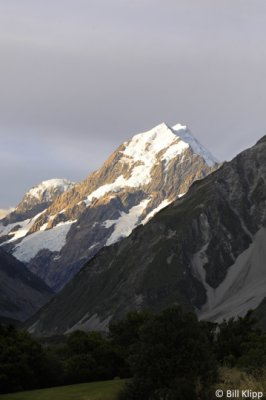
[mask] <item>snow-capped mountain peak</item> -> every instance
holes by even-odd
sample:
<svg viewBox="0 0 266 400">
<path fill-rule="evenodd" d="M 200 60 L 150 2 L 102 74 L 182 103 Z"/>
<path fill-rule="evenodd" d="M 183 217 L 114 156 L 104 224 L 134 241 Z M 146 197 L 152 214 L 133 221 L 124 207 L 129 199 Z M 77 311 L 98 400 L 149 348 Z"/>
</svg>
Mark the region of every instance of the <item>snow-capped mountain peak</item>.
<svg viewBox="0 0 266 400">
<path fill-rule="evenodd" d="M 24 196 L 22 200 L 15 209 L 10 210 L 10 213 L 3 218 L 0 223 L 0 243 L 9 244 L 14 243 L 18 240 L 27 236 L 35 223 L 45 212 L 54 201 L 63 193 L 74 186 L 74 183 L 64 179 L 51 179 L 42 182 L 29 190 Z"/>
<path fill-rule="evenodd" d="M 118 176 L 115 176 L 112 182 L 102 185 L 92 192 L 87 197 L 84 201 L 87 206 L 91 205 L 92 199 L 98 199 L 111 192 L 118 192 L 125 188 L 136 188 L 150 183 L 152 179 L 152 171 L 156 165 L 156 164 L 164 162 L 166 168 L 170 160 L 181 154 L 189 148 L 189 144 L 180 139 L 165 123 L 159 125 L 148 131 L 134 135 L 129 141 L 123 143 L 123 148 L 120 152 L 121 156 L 118 163 L 128 165 L 126 177 L 122 174 Z M 180 124 L 180 129 L 183 128 Z"/>
<path fill-rule="evenodd" d="M 199 141 L 195 138 L 187 127 L 180 124 L 175 124 L 171 129 L 179 138 L 190 146 L 195 153 L 203 157 L 206 162 L 209 166 L 212 166 L 219 162 Z"/>
<path fill-rule="evenodd" d="M 54 190 L 56 190 L 62 193 L 74 185 L 74 183 L 66 179 L 51 179 L 41 182 L 39 185 L 35 186 L 28 191 L 27 194 L 38 199 L 44 195 L 49 198 L 51 194 Z"/>
<path fill-rule="evenodd" d="M 188 129 L 186 125 L 183 125 L 179 123 L 176 124 L 171 128 L 174 132 L 181 131 L 179 130 L 183 131 L 183 130 L 187 131 Z"/>
<path fill-rule="evenodd" d="M 159 125 L 148 131 L 134 135 L 130 141 L 124 143 L 125 147 L 123 154 L 128 157 L 134 162 L 147 160 L 147 156 L 152 160 L 159 152 L 168 147 L 176 141 L 177 137 L 173 131 L 164 123 L 159 124 Z"/>
<path fill-rule="evenodd" d="M 158 211 L 186 192 L 194 180 L 202 178 L 219 166 L 210 162 L 211 156 L 207 158 L 202 146 L 195 140 L 184 125 L 178 124 L 172 128 L 163 123 L 148 131 L 137 134 L 120 146 L 110 156 L 99 170 L 91 174 L 82 182 L 73 186 L 71 182 L 57 179 L 43 182 L 30 190 L 18 207 L 13 218 L 6 221 L 2 235 L 3 244 L 20 260 L 27 263 L 29 268 L 41 277 L 56 290 L 62 287 L 80 268 L 84 262 L 94 256 L 103 246 L 107 246 L 128 235 L 137 225 L 147 223 Z M 17 221 L 21 221 L 18 229 Z M 15 226 L 9 225 L 16 222 Z M 7 221 L 9 226 L 7 231 Z"/>
<path fill-rule="evenodd" d="M 179 123 L 170 128 L 165 122 L 163 122 L 150 130 L 133 136 L 132 139 L 124 143 L 125 148 L 122 152 L 124 157 L 120 160 L 132 166 L 132 165 L 137 163 L 138 165 L 133 171 L 132 175 L 142 176 L 142 183 L 148 183 L 150 179 L 150 170 L 158 160 L 159 157 L 161 161 L 165 161 L 166 166 L 175 157 L 182 154 L 189 148 L 196 154 L 202 157 L 209 166 L 212 167 L 219 162 L 213 157 L 209 151 L 205 149 L 191 133 L 187 127 Z"/>
</svg>

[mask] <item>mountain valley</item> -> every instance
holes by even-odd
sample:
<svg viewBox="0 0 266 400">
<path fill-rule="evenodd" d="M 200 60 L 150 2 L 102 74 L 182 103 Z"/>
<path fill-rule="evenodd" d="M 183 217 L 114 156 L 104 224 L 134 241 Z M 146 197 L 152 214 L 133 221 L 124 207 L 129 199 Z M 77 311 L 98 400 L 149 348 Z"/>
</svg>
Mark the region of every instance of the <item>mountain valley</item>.
<svg viewBox="0 0 266 400">
<path fill-rule="evenodd" d="M 130 310 L 143 310 L 147 309 L 158 311 L 174 304 L 180 304 L 188 310 L 193 310 L 203 319 L 218 321 L 238 315 L 245 315 L 249 309 L 255 309 L 263 303 L 266 291 L 265 249 L 266 197 L 266 137 L 263 137 L 256 145 L 240 154 L 203 179 L 193 183 L 187 194 L 176 200 L 158 213 L 147 223 L 136 228 L 129 237 L 108 247 L 102 248 L 66 286 L 58 295 L 28 322 L 29 330 L 38 335 L 46 335 L 70 332 L 76 329 L 95 330 L 106 330 L 110 321 L 121 318 Z"/>
</svg>

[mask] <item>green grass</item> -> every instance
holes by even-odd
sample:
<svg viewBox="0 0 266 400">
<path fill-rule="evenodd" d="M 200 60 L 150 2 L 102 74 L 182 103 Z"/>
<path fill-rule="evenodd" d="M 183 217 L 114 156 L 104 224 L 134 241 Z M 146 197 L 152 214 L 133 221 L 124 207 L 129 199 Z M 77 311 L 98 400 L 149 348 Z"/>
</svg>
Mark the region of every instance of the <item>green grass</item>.
<svg viewBox="0 0 266 400">
<path fill-rule="evenodd" d="M 86 383 L 82 384 L 65 386 L 38 390 L 15 393 L 10 394 L 0 395 L 0 400 L 116 400 L 119 392 L 122 388 L 125 383 L 125 380 L 113 380 L 111 381 L 107 381 Z"/>
</svg>

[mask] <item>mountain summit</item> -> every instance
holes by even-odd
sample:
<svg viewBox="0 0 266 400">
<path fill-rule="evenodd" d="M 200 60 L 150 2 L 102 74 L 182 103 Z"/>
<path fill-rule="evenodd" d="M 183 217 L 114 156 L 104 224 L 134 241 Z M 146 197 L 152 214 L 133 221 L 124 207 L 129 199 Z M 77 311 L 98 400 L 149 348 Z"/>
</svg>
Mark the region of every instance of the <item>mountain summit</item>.
<svg viewBox="0 0 266 400">
<path fill-rule="evenodd" d="M 49 207 L 54 200 L 61 194 L 70 188 L 75 184 L 65 179 L 51 179 L 42 182 L 39 184 L 31 188 L 24 196 L 22 200 L 15 209 L 1 220 L 2 226 L 6 226 L 12 223 L 20 222 L 26 219 L 30 219 L 37 216 L 36 215 L 42 212 Z M 1 233 L 1 227 L 0 230 Z"/>
<path fill-rule="evenodd" d="M 61 291 L 28 323 L 33 333 L 40 335 L 48 335 L 69 332 L 76 329 L 93 330 L 103 330 L 107 328 L 110 321 L 118 319 L 133 310 L 148 310 L 159 311 L 174 304 L 180 304 L 186 309 L 195 311 L 203 319 L 219 322 L 232 317 L 243 316 L 251 309 L 255 309 L 261 323 L 265 324 L 266 294 L 266 272 L 265 268 L 266 250 L 266 215 L 265 211 L 266 197 L 266 136 L 253 147 L 243 152 L 231 161 L 225 163 L 217 170 L 203 179 L 194 183 L 185 196 L 175 201 L 156 215 L 146 224 L 135 229 L 129 237 L 108 247 L 101 249 Z"/>
<path fill-rule="evenodd" d="M 144 224 L 162 208 L 184 194 L 195 180 L 202 178 L 218 167 L 218 163 L 213 156 L 195 139 L 186 127 L 178 124 L 171 128 L 163 123 L 148 131 L 136 135 L 130 140 L 125 142 L 111 155 L 101 168 L 87 177 L 83 182 L 73 185 L 67 190 L 57 196 L 45 210 L 37 209 L 24 236 L 4 240 L 3 246 L 17 258 L 27 264 L 28 268 L 46 281 L 49 286 L 56 290 L 60 289 L 81 267 L 86 261 L 94 256 L 103 246 L 107 246 L 130 234 L 137 225 Z M 13 225 L 9 231 L 8 217 L 12 220 L 11 215 L 3 220 L 2 225 L 7 239 L 14 229 Z M 36 188 L 28 192 L 34 195 L 40 193 Z M 22 215 L 28 218 L 27 211 L 23 208 Z M 18 224 L 24 228 L 23 216 Z M 21 213 L 19 206 L 12 215 Z"/>
</svg>

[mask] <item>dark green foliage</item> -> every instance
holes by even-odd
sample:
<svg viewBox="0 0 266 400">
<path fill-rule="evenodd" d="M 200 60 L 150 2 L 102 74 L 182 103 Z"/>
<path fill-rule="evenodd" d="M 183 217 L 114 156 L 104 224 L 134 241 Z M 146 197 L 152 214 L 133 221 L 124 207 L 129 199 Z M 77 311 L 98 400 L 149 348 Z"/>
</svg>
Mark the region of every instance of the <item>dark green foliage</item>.
<svg viewBox="0 0 266 400">
<path fill-rule="evenodd" d="M 236 319 L 232 318 L 227 321 L 223 321 L 219 326 L 219 331 L 217 336 L 217 340 L 215 348 L 217 358 L 220 363 L 225 364 L 229 366 L 233 366 L 236 364 L 236 360 L 242 355 L 243 351 L 243 344 L 249 340 L 249 336 L 252 331 L 255 322 L 251 316 L 251 313 L 248 313 L 246 317 Z"/>
<path fill-rule="evenodd" d="M 74 355 L 79 354 L 89 353 L 102 344 L 104 340 L 100 334 L 101 333 L 93 332 L 88 333 L 81 331 L 76 331 L 72 333 L 67 337 L 66 345 L 67 353 L 70 356 Z"/>
<path fill-rule="evenodd" d="M 140 329 L 140 341 L 135 349 L 135 353 L 130 359 L 134 375 L 133 381 L 129 383 L 121 399 L 134 399 L 139 400 L 158 399 L 196 399 L 196 393 L 199 392 L 204 395 L 203 388 L 208 388 L 208 385 L 213 382 L 216 376 L 216 363 L 212 353 L 211 345 L 208 334 L 209 330 L 205 327 L 203 323 L 199 323 L 195 315 L 191 313 L 184 313 L 179 307 L 175 307 L 166 310 L 160 314 L 149 319 Z"/>
<path fill-rule="evenodd" d="M 247 371 L 248 372 L 257 374 L 261 369 L 266 366 L 266 334 L 260 334 L 253 332 L 252 334 L 251 332 L 247 341 L 243 343 L 242 350 L 242 354 L 237 361 L 237 366 Z"/>
<path fill-rule="evenodd" d="M 95 332 L 88 333 L 77 331 L 69 335 L 61 344 L 57 342 L 51 345 L 42 345 L 36 340 L 31 338 L 29 334 L 23 331 L 17 331 L 15 328 L 11 327 L 0 327 L 0 393 L 17 391 L 45 387 L 86 382 L 98 380 L 106 380 L 123 375 L 123 369 L 125 369 L 125 363 L 123 358 L 118 349 L 108 340 L 103 338 L 99 333 Z"/>
<path fill-rule="evenodd" d="M 219 331 L 215 345 L 215 350 L 217 358 L 220 363 L 230 367 L 236 366 L 249 371 L 250 372 L 257 370 L 266 365 L 266 334 L 255 328 L 256 321 L 253 317 L 253 315 L 250 311 L 245 317 L 236 320 L 232 319 L 225 321 L 219 325 Z"/>
<path fill-rule="evenodd" d="M 117 348 L 111 344 L 109 340 L 103 338 L 99 332 L 90 332 L 88 333 L 77 331 L 69 335 L 64 349 L 65 355 L 64 366 L 65 364 L 66 383 L 77 383 L 86 382 L 94 380 L 100 380 L 111 379 L 116 376 L 120 376 L 120 372 L 123 370 L 124 361 L 122 356 Z"/>
<path fill-rule="evenodd" d="M 13 391 L 43 387 L 51 384 L 49 367 L 51 367 L 45 352 L 40 344 L 34 340 L 25 332 L 16 330 L 11 326 L 6 327 L 0 327 L 0 392 Z"/>
<path fill-rule="evenodd" d="M 130 312 L 124 319 L 117 321 L 112 322 L 109 327 L 109 336 L 113 345 L 118 350 L 124 361 L 121 367 L 120 377 L 128 377 L 132 376 L 129 360 L 132 355 L 134 355 L 137 346 L 140 340 L 140 330 L 143 325 L 152 318 L 152 314 L 148 312 Z"/>
<path fill-rule="evenodd" d="M 84 354 L 77 354 L 72 356 L 66 360 L 65 364 L 65 368 L 66 378 L 67 382 L 75 383 L 79 383 L 92 381 L 96 379 L 95 376 L 97 376 L 96 370 L 97 368 L 97 364 L 95 360 L 88 352 Z"/>
<path fill-rule="evenodd" d="M 124 319 L 117 321 L 112 322 L 109 327 L 109 335 L 113 342 L 114 343 L 129 352 L 132 345 L 136 344 L 140 339 L 140 328 L 152 318 L 152 314 L 148 312 L 130 312 Z"/>
<path fill-rule="evenodd" d="M 246 317 L 228 321 L 218 325 L 208 322 L 199 322 L 193 313 L 187 313 L 178 307 L 172 307 L 158 314 L 143 312 L 131 312 L 123 320 L 114 322 L 110 326 L 109 337 L 104 337 L 98 332 L 87 332 L 76 331 L 66 336 L 49 338 L 38 341 L 23 331 L 19 331 L 12 327 L 0 327 L 0 392 L 8 392 L 69 384 L 112 379 L 116 377 L 132 377 L 121 395 L 121 400 L 193 400 L 210 398 L 209 387 L 215 381 L 217 366 L 222 365 L 236 367 L 255 374 L 260 372 L 260 367 L 266 366 L 266 334 L 254 328 L 255 321 L 249 312 Z"/>
</svg>

